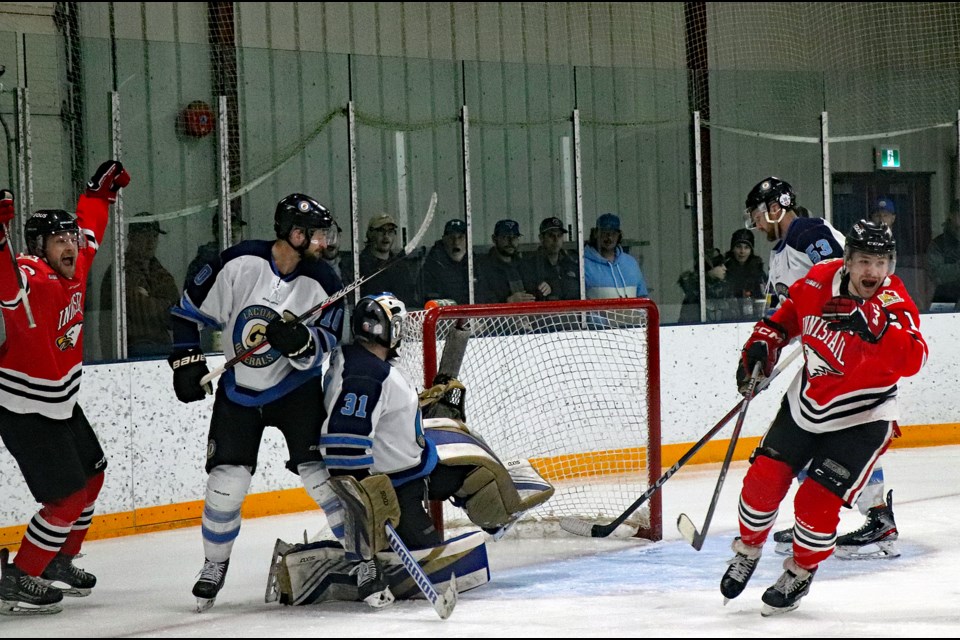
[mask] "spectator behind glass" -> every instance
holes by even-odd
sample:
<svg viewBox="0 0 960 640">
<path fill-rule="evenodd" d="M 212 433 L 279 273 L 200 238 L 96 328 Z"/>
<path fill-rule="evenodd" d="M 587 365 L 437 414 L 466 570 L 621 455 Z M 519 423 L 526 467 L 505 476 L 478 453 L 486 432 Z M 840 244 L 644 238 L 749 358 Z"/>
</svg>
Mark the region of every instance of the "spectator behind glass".
<svg viewBox="0 0 960 640">
<path fill-rule="evenodd" d="M 444 299 L 452 300 L 457 304 L 469 304 L 468 263 L 466 259 L 466 223 L 460 219 L 451 219 L 445 225 L 442 238 L 433 245 L 427 255 L 421 273 L 421 284 L 424 301 Z"/>
<path fill-rule="evenodd" d="M 215 213 L 212 217 L 211 229 L 212 233 L 212 240 L 198 247 L 197 253 L 188 265 L 184 282 L 190 282 L 205 264 L 215 261 L 220 254 L 220 213 Z M 201 331 L 201 347 L 204 352 L 220 351 L 219 336 L 220 331 Z M 230 247 L 242 241 L 243 235 L 243 229 L 247 224 L 238 213 L 231 213 L 231 238 Z"/>
<path fill-rule="evenodd" d="M 936 286 L 933 297 L 934 306 L 930 310 L 960 310 L 960 209 L 955 206 L 944 222 L 943 233 L 932 240 L 927 251 L 927 266 L 929 274 Z"/>
<path fill-rule="evenodd" d="M 648 297 L 648 289 L 637 261 L 620 246 L 622 236 L 620 218 L 613 213 L 605 213 L 598 218 L 596 227 L 591 231 L 591 237 L 584 251 L 584 272 L 587 299 Z"/>
<path fill-rule="evenodd" d="M 348 254 L 343 254 L 340 250 L 340 244 L 339 240 L 343 239 L 342 230 L 337 224 L 338 236 L 335 242 L 328 243 L 326 247 L 321 253 L 322 259 L 329 264 L 340 278 L 345 287 L 354 283 L 352 257 Z M 352 297 L 348 295 L 347 300 L 348 305 L 352 301 Z"/>
<path fill-rule="evenodd" d="M 886 224 L 892 231 L 896 220 L 896 213 L 894 204 L 891 198 L 884 196 L 877 200 L 871 210 L 870 219 L 874 222 Z"/>
<path fill-rule="evenodd" d="M 130 223 L 127 235 L 127 244 L 124 256 L 127 341 L 127 354 L 131 357 L 139 357 L 169 354 L 173 345 L 169 322 L 169 309 L 176 304 L 180 296 L 176 281 L 167 269 L 162 266 L 156 256 L 159 235 L 166 234 L 157 222 Z M 113 348 L 115 342 L 112 321 L 114 316 L 113 291 L 114 268 L 110 266 L 101 284 L 101 308 L 100 327 L 101 345 L 105 353 L 110 353 L 116 358 Z M 149 216 L 149 212 L 140 212 L 134 217 Z"/>
<path fill-rule="evenodd" d="M 380 214 L 369 221 L 366 233 L 366 244 L 359 256 L 360 277 L 367 277 L 381 268 L 391 259 L 401 253 L 393 250 L 398 234 L 398 226 L 392 216 L 385 214 Z M 362 296 L 385 292 L 391 292 L 408 306 L 416 307 L 419 301 L 416 289 L 416 265 L 411 264 L 415 261 L 411 258 L 401 260 L 359 287 Z"/>
<path fill-rule="evenodd" d="M 708 322 L 737 319 L 739 314 L 729 286 L 726 281 L 727 271 L 722 254 L 719 249 L 711 248 L 706 252 L 705 259 L 706 280 L 705 287 L 707 299 L 706 316 Z M 695 323 L 700 321 L 700 294 L 699 266 L 684 272 L 677 281 L 685 293 L 679 318 L 680 323 Z"/>
<path fill-rule="evenodd" d="M 564 250 L 563 245 L 567 231 L 560 218 L 550 217 L 543 220 L 540 225 L 540 245 L 534 254 L 526 258 L 521 271 L 525 279 L 527 291 L 534 294 L 537 301 L 576 300 L 580 298 L 579 269 L 577 257 Z"/>
<path fill-rule="evenodd" d="M 739 320 L 759 319 L 762 310 L 754 307 L 753 300 L 763 300 L 768 277 L 762 259 L 754 253 L 754 236 L 750 229 L 738 229 L 732 234 L 730 250 L 725 255 L 726 276 L 725 280 L 731 293 L 741 304 L 736 305 Z"/>
<path fill-rule="evenodd" d="M 515 220 L 504 219 L 497 222 L 492 236 L 493 246 L 487 254 L 477 259 L 477 284 L 476 303 L 530 302 L 535 300 L 535 296 L 525 290 L 521 270 L 522 257 L 518 249 L 521 235 L 519 225 Z"/>
</svg>

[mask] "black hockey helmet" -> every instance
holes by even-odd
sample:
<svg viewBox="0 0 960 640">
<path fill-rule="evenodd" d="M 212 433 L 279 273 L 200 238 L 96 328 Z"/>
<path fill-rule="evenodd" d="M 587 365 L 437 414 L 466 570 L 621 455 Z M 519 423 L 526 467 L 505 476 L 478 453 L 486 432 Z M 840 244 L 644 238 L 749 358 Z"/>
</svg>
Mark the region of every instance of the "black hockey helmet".
<svg viewBox="0 0 960 640">
<path fill-rule="evenodd" d="M 889 257 L 890 263 L 888 270 L 888 275 L 895 273 L 896 259 L 896 242 L 890 228 L 884 223 L 861 219 L 855 223 L 845 238 L 844 258 L 845 262 L 850 259 L 854 251 L 868 254 L 885 256 Z"/>
<path fill-rule="evenodd" d="M 790 184 L 776 177 L 771 176 L 761 181 L 748 193 L 745 203 L 747 212 L 751 212 L 761 205 L 768 205 L 776 201 L 783 209 L 792 209 L 796 204 L 796 194 Z"/>
<path fill-rule="evenodd" d="M 48 236 L 66 232 L 73 232 L 79 235 L 79 227 L 75 217 L 66 211 L 59 209 L 42 209 L 35 212 L 31 217 L 26 220 L 24 227 L 24 235 L 27 253 L 44 258 L 45 240 Z"/>
<path fill-rule="evenodd" d="M 854 250 L 873 255 L 888 255 L 895 260 L 896 252 L 896 242 L 890 228 L 883 223 L 860 219 L 851 229 L 846 236 L 845 250 L 846 258 Z"/>
<path fill-rule="evenodd" d="M 370 341 L 395 350 L 401 342 L 403 325 L 407 313 L 404 303 L 389 292 L 363 296 L 353 312 L 352 328 L 355 339 Z"/>
<path fill-rule="evenodd" d="M 294 193 L 282 198 L 277 205 L 274 218 L 274 227 L 278 238 L 286 239 L 293 228 L 297 227 L 308 230 L 319 229 L 336 229 L 337 227 L 330 211 L 311 197 L 298 193 Z"/>
</svg>

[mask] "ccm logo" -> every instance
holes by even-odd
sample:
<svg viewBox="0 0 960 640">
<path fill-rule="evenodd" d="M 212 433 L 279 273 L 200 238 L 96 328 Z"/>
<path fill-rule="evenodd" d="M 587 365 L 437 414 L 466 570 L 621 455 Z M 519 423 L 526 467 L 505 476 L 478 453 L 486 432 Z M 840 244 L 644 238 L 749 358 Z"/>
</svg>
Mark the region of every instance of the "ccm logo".
<svg viewBox="0 0 960 640">
<path fill-rule="evenodd" d="M 172 365 L 172 369 L 176 369 L 182 366 L 189 364 L 200 362 L 205 362 L 205 356 L 202 354 L 195 354 L 187 356 L 175 361 Z"/>
</svg>

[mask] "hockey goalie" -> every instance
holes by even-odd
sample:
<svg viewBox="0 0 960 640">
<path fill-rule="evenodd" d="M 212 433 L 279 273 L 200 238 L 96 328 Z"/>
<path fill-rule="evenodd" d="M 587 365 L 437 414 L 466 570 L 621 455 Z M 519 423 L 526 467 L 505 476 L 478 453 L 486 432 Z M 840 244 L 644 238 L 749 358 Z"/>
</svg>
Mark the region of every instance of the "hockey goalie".
<svg viewBox="0 0 960 640">
<path fill-rule="evenodd" d="M 363 297 L 353 316 L 354 343 L 334 350 L 324 382 L 326 417 L 319 443 L 331 477 L 321 489 L 328 494 L 322 505 L 335 539 L 292 545 L 278 539 L 274 550 L 265 599 L 293 606 L 331 601 L 362 601 L 378 609 L 396 600 L 420 597 L 420 587 L 387 544 L 387 527 L 393 528 L 439 592 L 452 583 L 460 593 L 489 582 L 485 532 L 496 539 L 525 512 L 547 501 L 555 490 L 525 459 L 503 463 L 480 436 L 466 426 L 464 407 L 466 388 L 456 379 L 470 333 L 468 327 L 451 328 L 434 386 L 418 395 L 396 363 L 407 311 L 401 301 L 387 293 Z M 472 523 L 482 528 L 442 541 L 424 505 L 424 500 L 450 501 L 464 510 Z"/>
</svg>

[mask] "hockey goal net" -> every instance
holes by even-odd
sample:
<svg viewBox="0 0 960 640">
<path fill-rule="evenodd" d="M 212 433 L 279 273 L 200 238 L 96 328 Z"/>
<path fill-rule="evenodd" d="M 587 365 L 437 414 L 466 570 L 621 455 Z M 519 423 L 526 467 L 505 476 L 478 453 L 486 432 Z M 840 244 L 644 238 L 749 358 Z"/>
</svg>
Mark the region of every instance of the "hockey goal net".
<svg viewBox="0 0 960 640">
<path fill-rule="evenodd" d="M 571 516 L 607 524 L 627 509 L 660 475 L 659 316 L 655 304 L 646 298 L 440 307 L 411 313 L 405 327 L 400 359 L 405 370 L 424 387 L 431 386 L 443 352 L 445 337 L 458 320 L 468 319 L 471 333 L 458 377 L 466 388 L 466 421 L 471 430 L 481 435 L 503 461 L 528 457 L 536 469 L 557 487 L 553 499 L 525 515 L 526 529 L 550 531 L 561 516 Z M 624 524 L 639 536 L 657 540 L 662 536 L 661 500 L 658 492 Z M 449 504 L 442 505 L 442 525 L 447 528 L 468 524 L 462 511 Z"/>
</svg>

